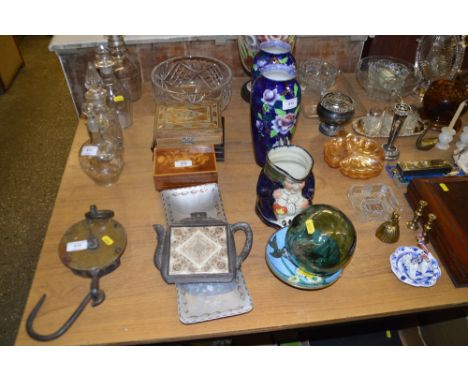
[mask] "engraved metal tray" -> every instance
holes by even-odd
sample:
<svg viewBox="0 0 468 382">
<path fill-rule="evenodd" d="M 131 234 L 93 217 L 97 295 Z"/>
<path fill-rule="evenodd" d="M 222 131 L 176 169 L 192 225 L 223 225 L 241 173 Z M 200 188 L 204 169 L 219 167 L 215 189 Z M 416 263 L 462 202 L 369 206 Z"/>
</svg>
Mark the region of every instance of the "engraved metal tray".
<svg viewBox="0 0 468 382">
<path fill-rule="evenodd" d="M 176 284 L 179 318 L 182 323 L 189 324 L 212 320 L 246 313 L 252 310 L 253 304 L 242 274 L 239 269 L 234 280 L 229 282 L 205 283 L 207 282 L 198 283 Z"/>
<path fill-rule="evenodd" d="M 182 220 L 190 217 L 193 212 L 205 212 L 208 218 L 220 220 L 226 222 L 227 220 L 225 214 L 220 192 L 217 183 L 202 184 L 204 185 L 165 190 L 161 192 L 163 204 L 165 211 L 167 224 L 169 225 L 180 222 Z"/>
</svg>

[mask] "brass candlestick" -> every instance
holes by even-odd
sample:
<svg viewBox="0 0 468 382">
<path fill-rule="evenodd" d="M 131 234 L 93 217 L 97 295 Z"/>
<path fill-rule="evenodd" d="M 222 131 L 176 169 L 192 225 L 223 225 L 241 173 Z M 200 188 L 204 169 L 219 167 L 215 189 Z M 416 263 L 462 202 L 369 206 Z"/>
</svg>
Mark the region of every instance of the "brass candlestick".
<svg viewBox="0 0 468 382">
<path fill-rule="evenodd" d="M 437 216 L 435 214 L 431 213 L 429 213 L 427 222 L 423 226 L 422 239 L 425 245 L 427 243 L 427 239 L 429 231 L 432 229 L 432 225 L 433 223 L 437 218 Z"/>
<path fill-rule="evenodd" d="M 420 200 L 418 204 L 418 208 L 415 210 L 413 220 L 408 222 L 407 221 L 406 225 L 408 229 L 415 231 L 419 228 L 419 224 L 418 221 L 423 214 L 423 210 L 428 204 L 425 200 Z"/>
</svg>

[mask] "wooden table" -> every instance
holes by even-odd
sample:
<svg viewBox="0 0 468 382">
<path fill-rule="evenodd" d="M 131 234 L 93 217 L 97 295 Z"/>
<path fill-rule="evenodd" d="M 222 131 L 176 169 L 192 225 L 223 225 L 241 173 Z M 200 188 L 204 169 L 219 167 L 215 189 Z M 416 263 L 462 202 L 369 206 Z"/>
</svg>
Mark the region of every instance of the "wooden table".
<svg viewBox="0 0 468 382">
<path fill-rule="evenodd" d="M 153 265 L 153 254 L 156 242 L 152 224 L 165 222 L 160 195 L 155 191 L 152 178 L 152 158 L 150 150 L 153 122 L 154 104 L 149 85 L 145 90 L 143 98 L 134 105 L 134 126 L 125 131 L 125 167 L 118 184 L 107 188 L 97 187 L 82 171 L 78 162 L 78 150 L 87 137 L 84 122 L 80 121 L 67 163 L 21 324 L 16 344 L 21 345 L 43 344 L 31 339 L 25 331 L 26 318 L 43 293 L 47 293 L 47 298 L 35 322 L 35 331 L 46 334 L 54 331 L 63 324 L 89 290 L 90 280 L 76 276 L 60 262 L 57 251 L 58 244 L 65 230 L 81 219 L 91 204 L 115 211 L 115 217 L 127 229 L 128 243 L 119 268 L 100 280 L 107 297 L 102 304 L 94 308 L 88 306 L 68 332 L 58 339 L 45 344 L 55 345 L 78 344 L 139 344 L 236 335 L 337 323 L 468 305 L 468 289 L 454 287 L 444 269 L 438 283 L 433 288 L 415 288 L 399 282 L 390 269 L 389 256 L 397 246 L 415 244 L 414 233 L 405 228 L 404 223 L 412 218 L 413 214 L 400 189 L 396 187 L 386 173 L 367 181 L 358 181 L 345 177 L 337 170 L 329 168 L 324 162 L 322 151 L 327 138 L 318 132 L 318 120 L 300 117 L 294 143 L 307 149 L 315 159 L 314 171 L 316 190 L 313 202 L 330 204 L 340 209 L 352 219 L 357 231 L 357 245 L 353 259 L 345 269 L 341 279 L 329 288 L 315 291 L 298 290 L 283 283 L 271 273 L 265 261 L 265 244 L 275 230 L 264 225 L 255 214 L 256 184 L 260 169 L 255 163 L 251 143 L 249 105 L 240 99 L 240 88 L 246 78 L 234 78 L 232 100 L 224 113 L 226 120 L 226 161 L 219 164 L 219 183 L 228 222 L 247 221 L 254 231 L 254 246 L 242 268 L 255 308 L 247 314 L 186 326 L 179 321 L 176 302 L 176 287 L 165 283 Z M 353 184 L 385 183 L 392 187 L 403 209 L 401 220 L 401 236 L 398 244 L 384 244 L 374 237 L 377 222 L 361 222 L 347 199 L 347 191 Z M 402 160 L 422 158 L 448 158 L 451 152 L 434 149 L 428 152 L 416 151 L 413 137 L 402 137 L 397 141 Z M 358 104 L 357 116 L 361 115 L 370 103 L 351 75 L 341 75 L 336 87 L 353 96 Z"/>
</svg>

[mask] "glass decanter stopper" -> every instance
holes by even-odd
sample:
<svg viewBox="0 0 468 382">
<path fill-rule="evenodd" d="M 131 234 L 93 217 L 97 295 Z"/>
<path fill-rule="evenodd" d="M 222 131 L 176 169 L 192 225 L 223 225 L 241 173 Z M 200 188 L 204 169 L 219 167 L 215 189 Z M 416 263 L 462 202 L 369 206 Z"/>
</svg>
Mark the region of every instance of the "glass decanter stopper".
<svg viewBox="0 0 468 382">
<path fill-rule="evenodd" d="M 101 117 L 100 113 L 93 110 L 93 108 L 86 109 L 87 119 L 87 126 L 89 138 L 81 147 L 79 153 L 79 162 L 84 172 L 97 184 L 103 186 L 109 186 L 117 181 L 122 171 L 124 163 L 123 160 L 123 153 L 115 139 L 109 139 L 109 136 L 102 133 L 105 129 L 104 125 L 105 121 Z"/>
<path fill-rule="evenodd" d="M 84 115 L 89 118 L 89 113 L 94 113 L 94 116 L 99 124 L 100 134 L 106 139 L 113 142 L 119 150 L 123 151 L 123 139 L 122 130 L 118 121 L 117 115 L 114 109 L 108 106 L 107 101 L 107 91 L 102 86 L 102 80 L 92 63 L 88 63 L 88 69 L 86 75 L 85 87 L 88 89 L 85 95 Z"/>
<path fill-rule="evenodd" d="M 132 102 L 136 101 L 141 98 L 142 90 L 142 79 L 141 72 L 137 57 L 129 52 L 125 44 L 123 36 L 118 35 L 107 36 L 108 40 L 108 47 L 112 56 L 115 60 L 114 73 L 128 93 Z"/>
<path fill-rule="evenodd" d="M 391 161 L 396 160 L 399 158 L 400 153 L 399 149 L 395 146 L 395 142 L 397 139 L 401 130 L 401 128 L 406 118 L 410 112 L 412 108 L 407 104 L 402 102 L 396 104 L 394 108 L 394 114 L 393 118 L 390 132 L 389 137 L 387 143 L 382 146 L 384 150 L 385 160 Z"/>
<path fill-rule="evenodd" d="M 98 70 L 103 82 L 103 86 L 107 92 L 107 104 L 116 111 L 119 123 L 122 128 L 127 128 L 131 126 L 133 122 L 132 105 L 128 94 L 114 74 L 114 70 L 115 60 L 111 57 L 107 48 L 102 44 L 97 47 L 94 65 Z"/>
</svg>

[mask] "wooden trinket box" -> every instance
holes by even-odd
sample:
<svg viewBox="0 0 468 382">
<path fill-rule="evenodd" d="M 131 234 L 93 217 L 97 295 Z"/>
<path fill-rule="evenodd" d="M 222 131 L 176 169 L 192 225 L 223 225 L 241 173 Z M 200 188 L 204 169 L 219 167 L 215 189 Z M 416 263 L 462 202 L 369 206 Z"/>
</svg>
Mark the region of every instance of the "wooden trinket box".
<svg viewBox="0 0 468 382">
<path fill-rule="evenodd" d="M 218 179 L 215 152 L 213 146 L 207 146 L 187 145 L 182 147 L 172 148 L 157 147 L 154 151 L 153 168 L 153 172 L 154 182 L 156 190 L 162 190 L 171 188 L 186 187 L 208 183 L 216 183 Z"/>
<path fill-rule="evenodd" d="M 434 213 L 437 217 L 428 235 L 430 241 L 436 250 L 455 286 L 459 287 L 468 286 L 468 215 L 466 205 L 466 201 L 468 194 L 468 176 L 461 177 L 450 177 L 416 178 L 410 182 L 406 196 L 411 206 L 415 209 L 421 199 L 427 201 L 428 205 L 424 212 L 421 224 L 425 224 L 427 213 Z"/>
<path fill-rule="evenodd" d="M 197 145 L 221 145 L 223 142 L 223 130 L 221 120 L 221 114 L 217 103 L 208 103 L 195 105 L 189 104 L 168 105 L 162 104 L 156 107 L 154 130 L 154 145 L 161 147 L 177 147 L 188 144 Z"/>
</svg>

